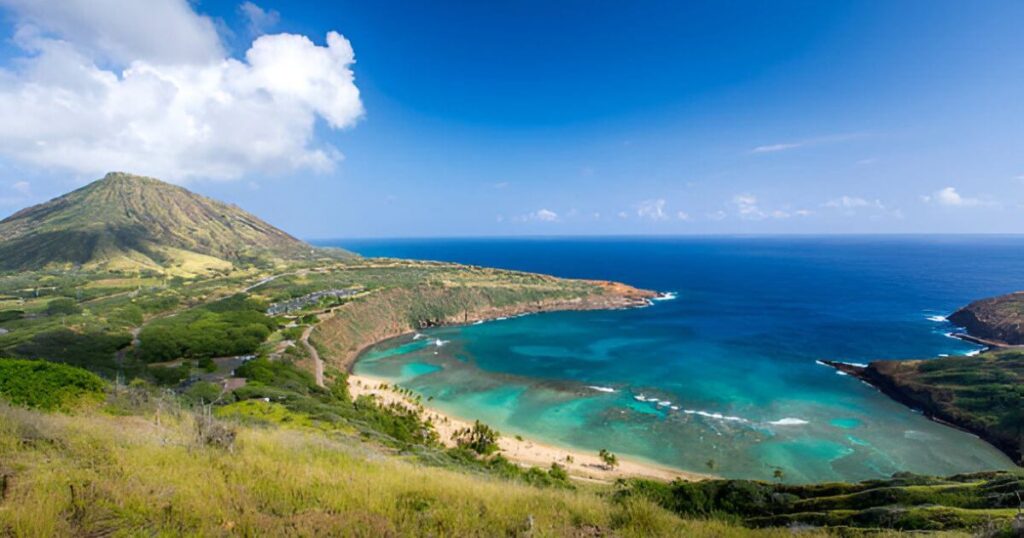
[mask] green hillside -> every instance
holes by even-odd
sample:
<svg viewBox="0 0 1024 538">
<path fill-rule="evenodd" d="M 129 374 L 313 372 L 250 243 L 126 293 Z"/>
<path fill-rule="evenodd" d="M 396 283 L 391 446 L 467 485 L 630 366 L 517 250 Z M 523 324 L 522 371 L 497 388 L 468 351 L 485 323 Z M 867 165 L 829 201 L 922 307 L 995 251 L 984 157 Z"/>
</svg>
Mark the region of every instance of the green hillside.
<svg viewBox="0 0 1024 538">
<path fill-rule="evenodd" d="M 121 173 L 111 173 L 89 185 L 44 203 L 21 210 L 0 223 L 0 270 L 25 270 L 55 267 L 81 266 L 117 270 L 143 270 L 190 274 L 228 267 L 232 264 L 309 257 L 312 247 L 233 205 L 221 203 L 155 179 Z"/>
</svg>

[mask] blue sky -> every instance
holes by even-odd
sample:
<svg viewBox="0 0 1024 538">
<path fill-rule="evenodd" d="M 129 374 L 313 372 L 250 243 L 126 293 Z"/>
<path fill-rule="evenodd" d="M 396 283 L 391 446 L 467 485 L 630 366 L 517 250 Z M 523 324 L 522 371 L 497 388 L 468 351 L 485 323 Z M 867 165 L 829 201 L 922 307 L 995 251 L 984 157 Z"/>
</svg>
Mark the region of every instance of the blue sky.
<svg viewBox="0 0 1024 538">
<path fill-rule="evenodd" d="M 0 50 L 0 110 L 8 119 L 0 130 L 0 215 L 46 199 L 116 168 L 156 175 L 242 207 L 303 238 L 410 236 L 766 233 L 1020 232 L 1024 226 L 1024 3 L 1018 2 L 465 2 L 255 2 L 156 0 L 137 13 L 82 0 L 82 12 L 23 0 L 0 0 L 4 41 Z M 140 72 L 172 85 L 150 85 Z M 83 64 L 88 75 L 65 81 Z M 70 101 L 76 107 L 51 115 Z"/>
</svg>

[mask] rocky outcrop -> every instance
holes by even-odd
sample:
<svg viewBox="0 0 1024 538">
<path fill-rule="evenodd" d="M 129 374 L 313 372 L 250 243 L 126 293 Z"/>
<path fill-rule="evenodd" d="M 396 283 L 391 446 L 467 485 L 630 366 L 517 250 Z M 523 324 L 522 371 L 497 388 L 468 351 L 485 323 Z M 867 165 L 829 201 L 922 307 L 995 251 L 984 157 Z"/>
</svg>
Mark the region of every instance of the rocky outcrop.
<svg viewBox="0 0 1024 538">
<path fill-rule="evenodd" d="M 948 318 L 952 323 L 965 328 L 972 340 L 993 347 L 1024 345 L 1024 291 L 976 301 L 956 311 Z"/>
</svg>

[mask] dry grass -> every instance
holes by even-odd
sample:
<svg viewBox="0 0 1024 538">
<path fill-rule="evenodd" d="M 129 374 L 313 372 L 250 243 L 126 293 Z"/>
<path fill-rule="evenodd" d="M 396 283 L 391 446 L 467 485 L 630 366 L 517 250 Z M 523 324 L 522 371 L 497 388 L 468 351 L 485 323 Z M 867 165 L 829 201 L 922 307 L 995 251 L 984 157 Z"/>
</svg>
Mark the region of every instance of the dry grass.
<svg viewBox="0 0 1024 538">
<path fill-rule="evenodd" d="M 751 531 L 718 522 L 685 521 L 645 501 L 634 500 L 622 505 L 609 500 L 606 490 L 548 490 L 498 479 L 417 465 L 343 436 L 332 437 L 299 429 L 239 427 L 234 450 L 228 451 L 197 445 L 190 413 L 182 413 L 152 417 L 116 417 L 93 412 L 70 416 L 38 413 L 0 406 L 0 473 L 3 496 L 0 500 L 0 535 L 25 536 L 174 535 L 441 536 L 789 536 L 789 531 Z"/>
</svg>

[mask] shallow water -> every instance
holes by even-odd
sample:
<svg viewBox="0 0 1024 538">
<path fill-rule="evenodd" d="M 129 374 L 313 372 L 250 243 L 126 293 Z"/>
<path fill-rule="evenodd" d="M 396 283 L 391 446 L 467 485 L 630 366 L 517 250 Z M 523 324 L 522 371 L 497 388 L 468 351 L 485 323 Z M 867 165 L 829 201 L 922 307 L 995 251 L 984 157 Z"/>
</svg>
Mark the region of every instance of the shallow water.
<svg viewBox="0 0 1024 538">
<path fill-rule="evenodd" d="M 769 478 L 777 467 L 792 481 L 848 480 L 884 476 L 900 471 L 940 474 L 1011 466 L 1007 457 L 975 437 L 932 422 L 858 381 L 815 363 L 823 358 L 854 362 L 968 353 L 977 347 L 946 336 L 954 328 L 940 317 L 973 299 L 1014 290 L 1024 273 L 1024 238 L 927 237 L 923 238 L 763 238 L 548 240 L 453 240 L 334 242 L 364 254 L 447 260 L 552 273 L 561 276 L 606 278 L 679 294 L 648 308 L 620 311 L 553 313 L 426 331 L 427 339 L 399 338 L 374 347 L 355 364 L 357 373 L 386 377 L 433 399 L 431 404 L 459 416 L 483 420 L 505 432 L 532 436 L 553 443 L 593 450 L 601 448 L 691 470 L 707 471 L 711 459 L 716 473 L 731 477 Z"/>
</svg>

